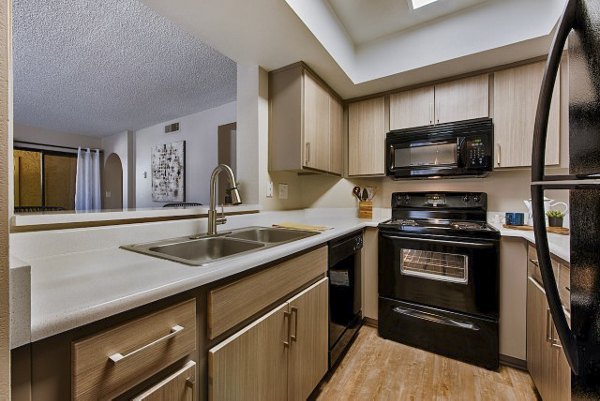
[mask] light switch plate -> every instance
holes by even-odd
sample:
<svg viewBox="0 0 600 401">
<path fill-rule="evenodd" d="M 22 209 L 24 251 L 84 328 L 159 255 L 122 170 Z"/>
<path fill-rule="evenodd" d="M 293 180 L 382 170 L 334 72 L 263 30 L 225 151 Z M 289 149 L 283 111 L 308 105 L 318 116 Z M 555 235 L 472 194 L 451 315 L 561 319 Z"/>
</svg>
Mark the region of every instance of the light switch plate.
<svg viewBox="0 0 600 401">
<path fill-rule="evenodd" d="M 279 199 L 286 200 L 284 199 L 288 199 L 288 184 L 279 184 L 278 189 L 279 195 Z"/>
<path fill-rule="evenodd" d="M 270 180 L 267 184 L 267 188 L 266 197 L 268 198 L 272 198 L 273 196 L 273 182 L 271 181 Z"/>
</svg>

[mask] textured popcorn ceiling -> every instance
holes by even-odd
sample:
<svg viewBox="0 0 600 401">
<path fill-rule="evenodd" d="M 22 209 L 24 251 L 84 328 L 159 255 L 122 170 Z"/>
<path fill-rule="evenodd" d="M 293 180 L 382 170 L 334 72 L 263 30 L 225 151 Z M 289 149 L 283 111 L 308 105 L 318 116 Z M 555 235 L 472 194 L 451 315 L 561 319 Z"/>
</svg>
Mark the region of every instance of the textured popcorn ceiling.
<svg viewBox="0 0 600 401">
<path fill-rule="evenodd" d="M 190 35 L 146 6 L 135 0 L 14 0 L 14 118 L 17 123 L 59 131 L 101 136 L 123 131 L 139 129 L 233 101 L 236 97 L 236 63 Z"/>
</svg>

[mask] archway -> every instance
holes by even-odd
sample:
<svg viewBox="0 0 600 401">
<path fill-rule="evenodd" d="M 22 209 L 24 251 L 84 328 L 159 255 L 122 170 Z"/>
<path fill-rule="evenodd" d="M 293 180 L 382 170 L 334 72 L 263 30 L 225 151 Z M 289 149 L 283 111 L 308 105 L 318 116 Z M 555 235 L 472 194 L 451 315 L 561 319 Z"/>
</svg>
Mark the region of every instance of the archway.
<svg viewBox="0 0 600 401">
<path fill-rule="evenodd" d="M 113 153 L 107 157 L 104 167 L 103 176 L 104 189 L 103 192 L 104 209 L 123 209 L 123 166 L 120 158 L 117 154 Z"/>
</svg>

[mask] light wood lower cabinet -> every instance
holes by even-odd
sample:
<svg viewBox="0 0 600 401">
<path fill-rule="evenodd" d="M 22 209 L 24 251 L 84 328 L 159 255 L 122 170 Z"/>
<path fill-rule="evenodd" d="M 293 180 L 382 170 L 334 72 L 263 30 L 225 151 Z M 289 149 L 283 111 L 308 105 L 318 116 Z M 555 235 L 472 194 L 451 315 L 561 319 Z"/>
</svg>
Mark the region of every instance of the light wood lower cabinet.
<svg viewBox="0 0 600 401">
<path fill-rule="evenodd" d="M 118 395 L 158 373 L 163 369 L 189 355 L 196 349 L 196 301 L 192 299 L 115 327 L 72 343 L 72 400 L 77 401 L 110 399 Z"/>
<path fill-rule="evenodd" d="M 143 393 L 136 397 L 131 401 L 195 401 L 197 392 L 196 385 L 196 363 L 190 360 L 184 367 Z"/>
<path fill-rule="evenodd" d="M 543 401 L 570 401 L 571 383 L 571 372 L 560 345 L 551 317 L 543 288 L 533 277 L 528 277 L 527 328 L 527 363 L 528 369 Z"/>
<path fill-rule="evenodd" d="M 361 251 L 361 267 L 362 307 L 363 317 L 370 320 L 370 324 L 374 324 L 378 319 L 378 232 L 377 228 L 367 228 L 363 235 L 363 247 Z"/>
<path fill-rule="evenodd" d="M 291 299 L 288 303 L 290 307 L 290 316 L 291 322 L 288 370 L 288 401 L 305 401 L 327 371 L 328 365 L 328 279 L 323 279 L 315 285 Z"/>
<path fill-rule="evenodd" d="M 209 401 L 222 401 L 305 400 L 327 371 L 328 343 L 328 279 L 324 278 L 307 289 L 209 350 Z"/>
</svg>

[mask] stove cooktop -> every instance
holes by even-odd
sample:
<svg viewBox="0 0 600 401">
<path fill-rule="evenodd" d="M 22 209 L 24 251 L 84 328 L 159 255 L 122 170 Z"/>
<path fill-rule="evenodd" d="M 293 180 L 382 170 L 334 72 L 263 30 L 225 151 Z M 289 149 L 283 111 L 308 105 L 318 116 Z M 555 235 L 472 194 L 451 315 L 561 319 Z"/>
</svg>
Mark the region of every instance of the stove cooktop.
<svg viewBox="0 0 600 401">
<path fill-rule="evenodd" d="M 485 222 L 481 221 L 448 220 L 432 219 L 392 219 L 380 224 L 378 228 L 389 231 L 402 232 L 417 234 L 436 234 L 479 237 L 486 238 L 494 238 L 499 237 L 499 231 Z"/>
</svg>

